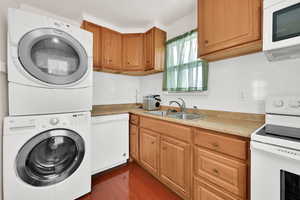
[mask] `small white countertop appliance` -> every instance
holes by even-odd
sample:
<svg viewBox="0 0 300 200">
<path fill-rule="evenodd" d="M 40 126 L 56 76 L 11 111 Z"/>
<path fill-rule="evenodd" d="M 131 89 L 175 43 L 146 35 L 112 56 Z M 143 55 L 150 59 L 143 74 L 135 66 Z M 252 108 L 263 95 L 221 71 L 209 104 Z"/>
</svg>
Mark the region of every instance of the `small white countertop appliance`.
<svg viewBox="0 0 300 200">
<path fill-rule="evenodd" d="M 264 0 L 263 19 L 263 49 L 269 61 L 273 61 L 289 59 L 296 58 L 300 58 L 300 28 L 299 24 L 300 16 L 300 0 Z"/>
<path fill-rule="evenodd" d="M 272 97 L 267 99 L 266 104 L 266 124 L 251 135 L 251 199 L 254 200 L 294 200 L 299 199 L 300 193 L 300 96 L 294 97 L 285 96 L 281 97 Z"/>
</svg>

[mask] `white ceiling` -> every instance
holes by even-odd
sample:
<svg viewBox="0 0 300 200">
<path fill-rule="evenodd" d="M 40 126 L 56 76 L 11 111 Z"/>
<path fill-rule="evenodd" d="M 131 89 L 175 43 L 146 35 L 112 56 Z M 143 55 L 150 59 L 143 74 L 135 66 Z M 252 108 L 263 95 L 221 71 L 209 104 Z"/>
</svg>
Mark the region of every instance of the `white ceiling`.
<svg viewBox="0 0 300 200">
<path fill-rule="evenodd" d="M 196 0 L 15 0 L 21 4 L 25 4 L 54 13 L 61 16 L 75 20 L 81 19 L 82 14 L 85 13 L 106 21 L 120 27 L 145 27 L 145 25 L 156 24 L 168 25 L 180 18 L 193 12 L 194 12 L 196 5 Z"/>
</svg>

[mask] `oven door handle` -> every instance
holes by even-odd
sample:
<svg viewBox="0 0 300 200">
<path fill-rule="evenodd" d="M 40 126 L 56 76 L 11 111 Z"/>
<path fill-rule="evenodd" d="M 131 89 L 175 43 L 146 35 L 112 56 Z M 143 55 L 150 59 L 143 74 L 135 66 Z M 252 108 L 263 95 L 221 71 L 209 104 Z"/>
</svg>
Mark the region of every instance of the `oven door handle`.
<svg viewBox="0 0 300 200">
<path fill-rule="evenodd" d="M 295 150 L 293 149 L 285 148 L 273 145 L 263 143 L 252 141 L 251 142 L 251 150 L 253 150 L 255 149 L 267 152 L 280 156 L 292 159 L 299 161 L 300 161 L 300 151 Z"/>
</svg>

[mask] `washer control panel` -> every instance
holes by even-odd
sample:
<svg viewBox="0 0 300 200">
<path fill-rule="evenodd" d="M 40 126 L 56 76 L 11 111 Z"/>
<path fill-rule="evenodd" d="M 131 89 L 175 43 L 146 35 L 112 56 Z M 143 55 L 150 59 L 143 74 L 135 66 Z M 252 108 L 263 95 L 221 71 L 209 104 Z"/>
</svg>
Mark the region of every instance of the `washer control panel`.
<svg viewBox="0 0 300 200">
<path fill-rule="evenodd" d="M 266 103 L 266 113 L 273 114 L 293 115 L 297 115 L 296 116 L 300 115 L 300 96 L 278 96 L 276 97 L 271 97 L 267 98 Z"/>
</svg>

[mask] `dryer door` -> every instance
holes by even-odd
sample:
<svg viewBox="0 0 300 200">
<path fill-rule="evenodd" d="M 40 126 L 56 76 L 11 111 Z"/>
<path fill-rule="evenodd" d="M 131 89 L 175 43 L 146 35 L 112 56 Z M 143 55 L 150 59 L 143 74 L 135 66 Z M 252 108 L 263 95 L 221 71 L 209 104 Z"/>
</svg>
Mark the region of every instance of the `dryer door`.
<svg viewBox="0 0 300 200">
<path fill-rule="evenodd" d="M 84 139 L 76 133 L 70 130 L 64 129 L 54 129 L 42 133 L 29 140 L 21 149 L 18 154 L 16 161 L 16 165 L 18 176 L 25 182 L 33 186 L 49 186 L 65 180 L 77 170 L 82 162 L 85 152 Z"/>
<path fill-rule="evenodd" d="M 70 35 L 60 30 L 51 28 L 40 28 L 32 31 L 24 35 L 20 41 L 18 47 L 18 54 L 20 62 L 26 71 L 35 78 L 45 83 L 57 85 L 62 85 L 71 84 L 80 80 L 88 71 L 88 58 L 85 50 L 77 40 Z"/>
</svg>

